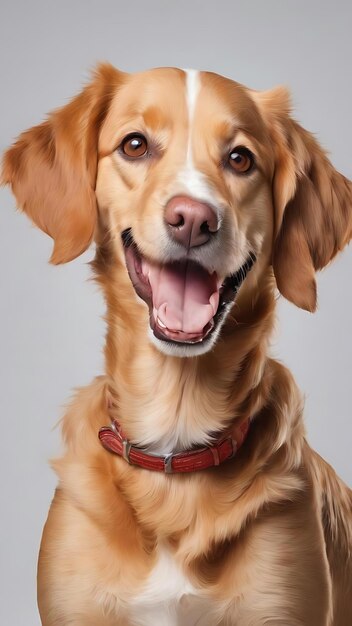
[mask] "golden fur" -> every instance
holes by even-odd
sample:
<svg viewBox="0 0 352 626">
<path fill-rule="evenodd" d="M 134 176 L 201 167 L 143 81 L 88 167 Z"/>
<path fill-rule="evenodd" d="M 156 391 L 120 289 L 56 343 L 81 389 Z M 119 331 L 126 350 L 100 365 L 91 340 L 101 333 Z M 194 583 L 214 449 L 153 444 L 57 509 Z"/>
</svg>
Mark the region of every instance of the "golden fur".
<svg viewBox="0 0 352 626">
<path fill-rule="evenodd" d="M 274 323 L 276 284 L 283 295 L 299 306 L 314 312 L 316 305 L 315 271 L 325 266 L 352 237 L 352 185 L 332 167 L 316 140 L 291 118 L 288 96 L 283 88 L 260 94 L 215 74 L 201 73 L 202 97 L 192 125 L 194 163 L 211 188 L 217 201 L 226 207 L 221 263 L 231 272 L 238 261 L 237 232 L 257 254 L 257 262 L 242 287 L 213 350 L 201 356 L 184 359 L 163 354 L 148 340 L 148 308 L 135 294 L 125 267 L 120 234 L 130 226 L 143 255 L 158 262 L 167 261 L 167 250 L 161 237 L 164 200 L 179 191 L 178 178 L 190 132 L 185 101 L 185 75 L 181 70 L 165 68 L 128 76 L 107 65 L 99 66 L 91 83 L 68 105 L 53 113 L 43 124 L 24 133 L 4 157 L 3 182 L 11 184 L 19 205 L 55 241 L 52 263 L 66 262 L 81 253 L 94 237 L 97 247 L 93 269 L 107 301 L 106 373 L 77 394 L 63 420 L 65 454 L 53 464 L 60 480 L 44 531 L 39 563 L 38 600 L 43 626 L 134 626 L 133 602 L 156 565 L 162 545 L 213 610 L 212 624 L 247 626 L 265 625 L 350 626 L 352 622 L 352 493 L 305 441 L 301 396 L 289 371 L 268 356 L 268 343 Z M 166 475 L 134 467 L 100 447 L 96 433 L 111 420 L 116 415 L 132 441 L 156 449 L 160 441 L 181 449 L 205 442 L 207 435 L 252 417 L 249 437 L 235 458 L 216 468 L 187 475 Z M 161 151 L 148 163 L 134 165 L 115 158 L 114 150 L 126 133 L 143 128 L 154 137 Z M 236 132 L 236 145 L 244 143 L 257 154 L 258 168 L 253 177 L 231 178 L 219 168 L 219 145 L 230 145 Z"/>
</svg>

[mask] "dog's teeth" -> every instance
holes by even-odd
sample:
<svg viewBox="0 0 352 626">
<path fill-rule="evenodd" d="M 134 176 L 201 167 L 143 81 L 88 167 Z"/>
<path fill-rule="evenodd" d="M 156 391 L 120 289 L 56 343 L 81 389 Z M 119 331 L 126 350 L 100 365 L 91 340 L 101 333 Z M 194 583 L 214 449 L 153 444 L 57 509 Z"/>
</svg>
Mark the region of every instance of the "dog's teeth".
<svg viewBox="0 0 352 626">
<path fill-rule="evenodd" d="M 166 327 L 161 321 L 159 317 L 158 316 L 157 321 L 158 324 L 161 328 L 166 329 Z"/>
</svg>

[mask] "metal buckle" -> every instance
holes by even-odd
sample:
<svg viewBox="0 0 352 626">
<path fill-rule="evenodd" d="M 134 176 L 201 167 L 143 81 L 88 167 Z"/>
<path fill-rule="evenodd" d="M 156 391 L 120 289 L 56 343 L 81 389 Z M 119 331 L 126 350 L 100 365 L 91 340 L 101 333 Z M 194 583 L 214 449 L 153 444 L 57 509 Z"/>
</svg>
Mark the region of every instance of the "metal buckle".
<svg viewBox="0 0 352 626">
<path fill-rule="evenodd" d="M 115 422 L 116 421 L 111 421 L 110 425 L 109 426 L 110 429 L 117 435 L 121 438 L 120 434 L 116 427 Z"/>
<path fill-rule="evenodd" d="M 208 446 L 208 449 L 211 453 L 213 458 L 214 464 L 214 466 L 219 466 L 220 464 L 220 460 L 218 448 L 217 448 L 213 446 Z"/>
<path fill-rule="evenodd" d="M 236 440 L 231 437 L 230 440 L 232 444 L 232 453 L 230 457 L 228 458 L 230 459 L 234 457 L 237 451 L 238 445 Z"/>
<path fill-rule="evenodd" d="M 124 439 L 122 441 L 122 455 L 125 460 L 129 463 L 130 463 L 130 457 L 129 459 L 130 451 L 132 446 L 130 442 L 128 440 Z"/>
<path fill-rule="evenodd" d="M 121 435 L 115 424 L 115 421 L 112 421 L 109 428 L 115 433 L 120 440 L 122 444 L 122 455 L 125 460 L 129 463 L 130 463 L 130 457 L 129 459 L 130 452 L 132 445 L 127 439 L 123 439 Z"/>
<path fill-rule="evenodd" d="M 170 474 L 173 473 L 172 464 L 172 459 L 174 455 L 171 453 L 170 453 L 164 456 L 164 471 L 166 474 Z"/>
</svg>

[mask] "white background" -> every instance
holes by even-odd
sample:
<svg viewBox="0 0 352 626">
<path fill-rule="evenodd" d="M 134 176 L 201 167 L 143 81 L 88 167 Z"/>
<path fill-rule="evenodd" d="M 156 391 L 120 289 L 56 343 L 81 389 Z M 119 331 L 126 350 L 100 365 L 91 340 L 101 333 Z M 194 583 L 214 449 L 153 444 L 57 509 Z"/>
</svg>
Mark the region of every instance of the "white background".
<svg viewBox="0 0 352 626">
<path fill-rule="evenodd" d="M 292 89 L 296 117 L 329 149 L 334 165 L 352 178 L 351 150 L 352 140 L 351 108 L 352 6 L 349 2 L 260 0 L 256 1 L 155 0 L 141 1 L 40 0 L 2 1 L 0 23 L 0 149 L 6 148 L 19 132 L 41 121 L 47 111 L 67 102 L 80 88 L 90 69 L 98 60 L 108 60 L 125 71 L 136 71 L 155 66 L 174 66 L 213 70 L 259 90 L 283 83 Z M 0 456 L 2 485 L 1 508 L 1 586 L 0 623 L 9 626 L 34 626 L 40 622 L 36 607 L 35 582 L 36 561 L 41 532 L 56 482 L 47 460 L 60 451 L 59 429 L 53 430 L 74 387 L 86 384 L 103 369 L 102 351 L 104 332 L 102 297 L 89 279 L 88 261 L 93 255 L 93 250 L 66 266 L 54 268 L 47 264 L 52 242 L 15 211 L 15 202 L 7 189 L 1 192 L 0 229 L 1 331 Z M 351 446 L 351 371 L 352 255 L 349 249 L 318 278 L 320 311 L 312 316 L 280 300 L 278 331 L 271 351 L 292 369 L 306 397 L 306 421 L 310 443 L 330 462 L 347 482 L 352 483 Z"/>
</svg>

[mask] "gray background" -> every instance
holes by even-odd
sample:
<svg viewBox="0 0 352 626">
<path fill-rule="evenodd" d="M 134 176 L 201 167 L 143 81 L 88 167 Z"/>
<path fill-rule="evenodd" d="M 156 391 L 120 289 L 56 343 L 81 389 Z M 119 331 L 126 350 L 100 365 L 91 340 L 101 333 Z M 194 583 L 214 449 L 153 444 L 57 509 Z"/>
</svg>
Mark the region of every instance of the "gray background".
<svg viewBox="0 0 352 626">
<path fill-rule="evenodd" d="M 351 72 L 352 48 L 351 28 L 352 10 L 350 2 L 261 0 L 255 1 L 155 0 L 71 1 L 30 0 L 1 2 L 0 23 L 0 147 L 2 151 L 20 131 L 40 122 L 46 112 L 63 104 L 78 91 L 89 70 L 98 60 L 108 60 L 125 71 L 136 71 L 155 66 L 178 66 L 212 70 L 261 90 L 283 83 L 291 88 L 297 117 L 328 148 L 336 168 L 352 177 L 351 156 L 352 133 L 351 114 L 352 85 Z M 56 481 L 46 460 L 60 451 L 59 429 L 54 430 L 73 387 L 86 384 L 102 370 L 103 320 L 104 305 L 95 285 L 89 279 L 88 259 L 92 258 L 93 250 L 66 266 L 55 268 L 47 264 L 52 241 L 30 225 L 27 219 L 14 211 L 14 200 L 7 189 L 1 191 L 0 223 L 1 330 L 0 457 L 2 486 L 1 509 L 1 586 L 0 623 L 9 626 L 31 626 L 39 623 L 35 597 L 35 567 L 41 532 Z M 306 397 L 306 420 L 310 442 L 337 470 L 346 481 L 352 483 L 351 448 L 351 369 L 352 255 L 349 249 L 318 278 L 320 307 L 314 317 L 280 300 L 278 330 L 271 351 L 292 369 Z"/>
</svg>

